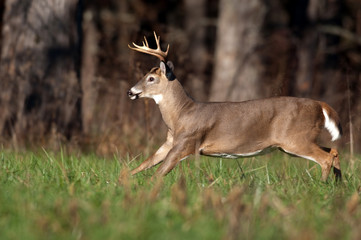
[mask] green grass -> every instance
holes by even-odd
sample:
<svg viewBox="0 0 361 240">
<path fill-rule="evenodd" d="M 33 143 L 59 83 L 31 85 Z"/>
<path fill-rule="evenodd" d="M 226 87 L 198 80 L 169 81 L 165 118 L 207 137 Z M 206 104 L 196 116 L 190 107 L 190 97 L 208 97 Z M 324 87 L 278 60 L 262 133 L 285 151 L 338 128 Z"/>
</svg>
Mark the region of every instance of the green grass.
<svg viewBox="0 0 361 240">
<path fill-rule="evenodd" d="M 343 171 L 343 181 L 338 184 L 329 179 L 328 183 L 319 182 L 320 169 L 309 161 L 279 153 L 260 157 L 235 160 L 227 160 L 202 157 L 197 160 L 193 158 L 183 162 L 161 181 L 150 182 L 150 178 L 155 168 L 141 173 L 134 177 L 128 176 L 129 169 L 140 163 L 142 159 L 104 159 L 94 155 L 66 156 L 61 153 L 54 154 L 43 151 L 36 153 L 31 152 L 17 153 L 10 151 L 1 151 L 0 159 L 0 239 L 180 239 L 348 239 L 361 239 L 361 205 L 360 201 L 361 181 L 361 158 L 356 159 L 354 170 L 350 168 L 348 162 L 341 156 Z"/>
</svg>

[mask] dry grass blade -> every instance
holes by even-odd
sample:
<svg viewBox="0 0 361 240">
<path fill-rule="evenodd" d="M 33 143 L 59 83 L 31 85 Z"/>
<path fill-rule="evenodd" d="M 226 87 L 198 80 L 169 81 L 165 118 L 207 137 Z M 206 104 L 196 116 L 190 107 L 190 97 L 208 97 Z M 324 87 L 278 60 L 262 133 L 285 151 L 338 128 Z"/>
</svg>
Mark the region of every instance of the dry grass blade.
<svg viewBox="0 0 361 240">
<path fill-rule="evenodd" d="M 179 212 L 181 215 L 186 216 L 187 214 L 187 201 L 186 182 L 183 174 L 180 179 L 177 183 L 172 186 L 171 193 L 171 198 L 172 202 L 175 207 Z"/>
<path fill-rule="evenodd" d="M 213 188 L 207 188 L 203 191 L 202 198 L 202 205 L 204 210 L 207 211 L 214 211 L 215 216 L 218 221 L 222 221 L 224 218 L 226 214 L 222 200 L 221 196 L 214 191 Z"/>
<path fill-rule="evenodd" d="M 356 211 L 360 203 L 360 197 L 358 192 L 355 192 L 351 197 L 349 200 L 346 205 L 347 209 L 347 212 L 351 215 L 353 215 Z"/>
<path fill-rule="evenodd" d="M 227 198 L 227 204 L 229 208 L 228 219 L 229 223 L 227 232 L 226 239 L 239 239 L 241 230 L 241 223 L 245 216 L 243 216 L 245 212 L 246 208 L 246 206 L 242 201 L 242 197 L 245 190 L 246 189 L 241 187 L 237 186 L 233 188 L 232 189 Z"/>
<path fill-rule="evenodd" d="M 148 197 L 150 202 L 154 202 L 158 199 L 159 195 L 159 194 L 164 186 L 164 183 L 162 178 L 158 178 L 156 181 L 156 182 L 154 186 L 151 190 Z"/>
</svg>

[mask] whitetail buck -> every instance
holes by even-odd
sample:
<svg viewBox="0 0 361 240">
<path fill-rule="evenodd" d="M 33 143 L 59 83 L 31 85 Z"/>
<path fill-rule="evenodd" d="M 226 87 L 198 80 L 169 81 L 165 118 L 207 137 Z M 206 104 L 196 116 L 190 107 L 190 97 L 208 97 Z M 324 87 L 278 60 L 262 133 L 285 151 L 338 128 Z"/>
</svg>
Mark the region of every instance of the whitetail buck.
<svg viewBox="0 0 361 240">
<path fill-rule="evenodd" d="M 197 154 L 227 158 L 234 158 L 245 157 L 259 154 L 270 148 L 279 148 L 287 153 L 311 160 L 319 164 L 322 170 L 322 180 L 326 181 L 333 165 L 336 180 L 341 179 L 340 163 L 337 150 L 319 147 L 316 143 L 317 138 L 323 128 L 327 128 L 334 142 L 341 137 L 342 132 L 338 114 L 326 103 L 309 99 L 292 97 L 278 97 L 240 102 L 196 102 L 187 95 L 182 86 L 173 73 L 173 64 L 166 61 L 169 45 L 166 52 L 162 51 L 160 47 L 160 38 L 154 33 L 157 49 L 150 49 L 146 37 L 142 47 L 133 43 L 134 47 L 129 46 L 133 50 L 156 56 L 161 60 L 160 67 L 155 67 L 147 74 L 133 87 L 128 91 L 128 95 L 132 100 L 145 97 L 154 99 L 159 106 L 164 121 L 168 128 L 167 138 L 164 144 L 152 155 L 130 173 L 134 174 L 163 162 L 156 172 L 155 176 L 164 176 L 169 172 L 183 159 L 192 154 Z"/>
</svg>

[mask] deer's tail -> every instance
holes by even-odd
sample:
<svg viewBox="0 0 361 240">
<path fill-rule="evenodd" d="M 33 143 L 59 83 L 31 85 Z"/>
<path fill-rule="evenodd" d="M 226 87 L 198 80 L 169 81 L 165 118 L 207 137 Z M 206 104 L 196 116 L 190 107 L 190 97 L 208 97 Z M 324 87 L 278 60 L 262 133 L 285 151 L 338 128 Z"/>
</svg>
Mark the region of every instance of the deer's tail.
<svg viewBox="0 0 361 240">
<path fill-rule="evenodd" d="M 340 139 L 342 135 L 342 129 L 338 114 L 337 113 L 335 110 L 325 103 L 321 102 L 321 105 L 324 117 L 324 127 L 327 129 L 331 136 L 333 141 Z"/>
</svg>

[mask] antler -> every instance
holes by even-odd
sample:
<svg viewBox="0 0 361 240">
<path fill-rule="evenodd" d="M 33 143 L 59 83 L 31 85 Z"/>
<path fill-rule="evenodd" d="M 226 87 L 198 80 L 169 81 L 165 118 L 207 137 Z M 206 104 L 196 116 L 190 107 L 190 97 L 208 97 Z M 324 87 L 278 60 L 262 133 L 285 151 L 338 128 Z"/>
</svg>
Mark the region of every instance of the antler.
<svg viewBox="0 0 361 240">
<path fill-rule="evenodd" d="M 161 50 L 160 45 L 160 36 L 157 37 L 156 33 L 154 31 L 154 35 L 157 46 L 157 49 L 153 49 L 149 48 L 149 46 L 146 37 L 144 37 L 143 46 L 140 46 L 136 44 L 133 42 L 134 47 L 133 47 L 128 44 L 128 47 L 133 50 L 141 52 L 147 54 L 155 56 L 161 60 L 162 61 L 166 61 L 169 49 L 169 43 L 165 52 Z"/>
</svg>

